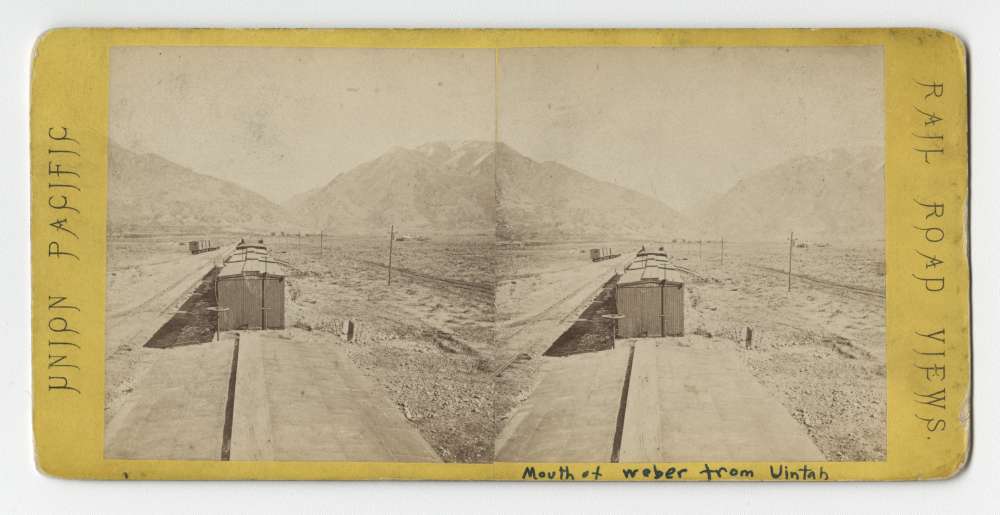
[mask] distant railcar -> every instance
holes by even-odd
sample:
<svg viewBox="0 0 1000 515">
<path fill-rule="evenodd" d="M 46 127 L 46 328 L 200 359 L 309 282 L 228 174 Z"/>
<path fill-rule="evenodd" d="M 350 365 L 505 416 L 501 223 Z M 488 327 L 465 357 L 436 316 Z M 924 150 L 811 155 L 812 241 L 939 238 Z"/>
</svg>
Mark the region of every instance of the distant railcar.
<svg viewBox="0 0 1000 515">
<path fill-rule="evenodd" d="M 191 254 L 197 254 L 214 250 L 218 249 L 218 245 L 213 243 L 211 240 L 194 240 L 188 242 L 189 250 Z"/>
<path fill-rule="evenodd" d="M 590 257 L 593 262 L 616 258 L 622 254 L 614 254 L 611 248 L 591 248 L 590 251 Z"/>
<path fill-rule="evenodd" d="M 238 245 L 236 252 L 227 258 L 216 279 L 216 287 L 219 322 L 219 329 L 223 331 L 241 329 L 282 329 L 285 325 L 285 271 L 281 264 L 272 259 L 266 248 L 262 244 Z"/>
<path fill-rule="evenodd" d="M 647 251 L 628 264 L 616 287 L 616 304 L 617 312 L 625 317 L 618 321 L 618 336 L 624 338 L 647 337 L 680 336 L 684 334 L 684 277 L 682 272 L 673 267 L 665 253 Z"/>
</svg>

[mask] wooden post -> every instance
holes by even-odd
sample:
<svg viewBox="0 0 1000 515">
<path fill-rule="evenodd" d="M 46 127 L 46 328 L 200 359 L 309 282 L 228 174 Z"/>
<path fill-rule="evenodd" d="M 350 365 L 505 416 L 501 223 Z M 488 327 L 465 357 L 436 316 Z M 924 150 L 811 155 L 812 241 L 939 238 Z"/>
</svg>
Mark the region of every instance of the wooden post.
<svg viewBox="0 0 1000 515">
<path fill-rule="evenodd" d="M 751 327 L 747 326 L 746 329 L 746 339 L 745 341 L 746 349 L 749 350 L 753 347 L 752 346 L 753 331 Z"/>
<path fill-rule="evenodd" d="M 261 330 L 267 330 L 266 321 L 266 304 L 265 306 L 266 293 L 265 289 L 267 277 L 266 268 L 266 260 L 263 262 L 265 263 L 264 272 L 261 276 Z"/>
<path fill-rule="evenodd" d="M 699 240 L 699 264 L 703 264 L 702 251 L 702 240 Z"/>
<path fill-rule="evenodd" d="M 390 230 L 389 252 L 388 259 L 388 270 L 387 285 L 391 285 L 392 258 L 392 253 L 394 237 L 394 225 L 390 225 Z"/>
<path fill-rule="evenodd" d="M 788 293 L 791 289 L 791 276 L 792 260 L 792 256 L 794 244 L 794 232 L 791 232 L 789 239 L 789 247 L 788 270 Z"/>
<path fill-rule="evenodd" d="M 724 237 L 720 237 L 720 265 L 721 267 L 724 263 Z"/>
<path fill-rule="evenodd" d="M 324 238 L 323 232 L 322 230 L 320 233 L 320 257 L 324 256 L 323 255 L 324 248 L 323 236 Z"/>
<path fill-rule="evenodd" d="M 216 276 L 214 280 L 214 294 L 215 298 L 216 318 L 216 341 L 219 342 L 221 330 L 220 332 L 221 323 L 220 318 L 221 314 L 218 310 L 220 307 L 219 303 L 218 282 L 218 272 L 216 272 Z"/>
</svg>

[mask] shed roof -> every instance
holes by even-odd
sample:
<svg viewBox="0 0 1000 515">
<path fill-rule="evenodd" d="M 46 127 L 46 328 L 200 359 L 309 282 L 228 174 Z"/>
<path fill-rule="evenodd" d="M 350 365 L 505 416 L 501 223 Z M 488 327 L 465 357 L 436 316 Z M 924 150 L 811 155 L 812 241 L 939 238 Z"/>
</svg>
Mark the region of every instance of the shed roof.
<svg viewBox="0 0 1000 515">
<path fill-rule="evenodd" d="M 665 254 L 641 254 L 630 262 L 626 267 L 626 270 L 630 270 L 652 266 L 670 266 L 670 260 Z"/>
<path fill-rule="evenodd" d="M 261 257 L 268 256 L 270 252 L 263 248 L 238 248 L 236 251 L 225 259 L 227 263 L 235 261 L 239 261 L 249 259 L 260 259 Z"/>
<path fill-rule="evenodd" d="M 627 267 L 617 283 L 621 285 L 628 285 L 646 283 L 684 284 L 684 274 L 676 268 L 664 257 L 657 255 L 646 255 L 633 260 Z"/>
<path fill-rule="evenodd" d="M 285 270 L 279 262 L 271 258 L 266 247 L 258 245 L 238 246 L 236 252 L 227 257 L 222 268 L 219 273 L 220 278 L 237 276 L 254 275 L 285 276 Z"/>
<path fill-rule="evenodd" d="M 220 278 L 248 275 L 263 275 L 285 277 L 285 271 L 281 264 L 267 256 L 260 256 L 237 260 L 227 261 L 218 274 Z"/>
</svg>

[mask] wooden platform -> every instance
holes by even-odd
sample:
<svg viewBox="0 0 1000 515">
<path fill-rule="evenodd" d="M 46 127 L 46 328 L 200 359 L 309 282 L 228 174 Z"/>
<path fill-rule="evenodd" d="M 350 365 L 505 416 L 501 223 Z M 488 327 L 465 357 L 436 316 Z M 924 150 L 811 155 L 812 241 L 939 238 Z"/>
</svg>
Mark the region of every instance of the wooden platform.
<svg viewBox="0 0 1000 515">
<path fill-rule="evenodd" d="M 547 360 L 542 371 L 542 380 L 531 395 L 514 413 L 497 440 L 496 449 L 496 461 L 517 462 L 605 462 L 611 459 L 612 447 L 629 353 L 628 346 L 619 346 L 612 350 L 563 357 L 541 358 Z"/>
<path fill-rule="evenodd" d="M 241 344 L 232 440 L 232 460 L 290 460 L 432 462 L 441 460 L 416 429 L 381 392 L 381 388 L 364 377 L 338 345 L 321 342 L 298 342 L 267 336 L 263 333 L 244 333 Z"/>
<path fill-rule="evenodd" d="M 637 339 L 621 451 L 621 462 L 681 461 L 820 461 L 825 459 L 804 429 L 776 399 L 777 393 L 765 390 L 749 372 L 734 351 L 712 349 L 698 335 L 680 338 Z"/>
<path fill-rule="evenodd" d="M 341 349 L 331 342 L 286 340 L 256 332 L 242 332 L 236 372 L 230 447 L 230 460 L 292 460 L 434 462 L 441 460 L 410 422 L 382 395 L 381 388 L 364 377 Z M 131 393 L 116 417 L 107 424 L 105 453 L 108 458 L 218 460 L 222 459 L 224 425 L 234 351 L 233 333 L 224 333 L 222 341 L 154 351 L 161 353 Z"/>
<path fill-rule="evenodd" d="M 825 459 L 804 429 L 774 397 L 778 394 L 765 390 L 748 371 L 733 349 L 724 349 L 705 338 L 691 335 L 683 337 L 618 340 L 616 350 L 549 359 L 543 378 L 532 394 L 515 412 L 498 441 L 497 461 L 513 462 L 603 462 L 611 459 L 629 348 L 635 346 L 619 451 L 619 462 L 744 461 L 821 461 Z"/>
<path fill-rule="evenodd" d="M 230 340 L 161 350 L 156 348 L 157 357 L 139 383 L 132 386 L 133 390 L 126 398 L 114 419 L 107 422 L 105 434 L 105 458 L 117 459 L 219 460 L 221 453 L 226 402 L 234 345 Z"/>
</svg>

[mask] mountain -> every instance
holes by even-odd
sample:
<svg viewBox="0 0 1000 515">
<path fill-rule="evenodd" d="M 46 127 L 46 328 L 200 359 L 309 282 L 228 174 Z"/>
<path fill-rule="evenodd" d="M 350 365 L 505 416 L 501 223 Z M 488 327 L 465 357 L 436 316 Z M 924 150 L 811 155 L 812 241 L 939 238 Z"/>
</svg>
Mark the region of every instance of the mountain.
<svg viewBox="0 0 1000 515">
<path fill-rule="evenodd" d="M 197 173 L 155 154 L 138 154 L 111 142 L 109 149 L 109 231 L 165 230 L 254 232 L 320 230 L 335 234 L 383 234 L 391 223 L 399 233 L 416 236 L 438 234 L 494 234 L 502 240 L 594 238 L 655 239 L 722 236 L 732 240 L 774 240 L 786 238 L 789 231 L 806 240 L 870 240 L 884 237 L 884 158 L 880 147 L 843 148 L 796 158 L 743 178 L 731 189 L 685 216 L 647 195 L 595 179 L 559 163 L 534 161 L 502 143 L 470 141 L 430 143 L 413 148 L 397 147 L 334 178 L 324 186 L 298 195 L 281 206 L 234 183 Z"/>
<path fill-rule="evenodd" d="M 323 187 L 293 197 L 283 205 L 315 229 L 337 234 L 383 234 L 392 223 L 400 233 L 416 235 L 431 234 L 493 234 L 495 227 L 495 181 L 492 157 L 494 144 L 490 142 L 469 141 L 427 144 L 412 149 L 396 147 L 375 159 L 337 176 Z"/>
<path fill-rule="evenodd" d="M 395 224 L 398 231 L 415 235 L 441 233 L 458 234 L 487 233 L 504 239 L 580 238 L 584 237 L 619 238 L 675 236 L 683 225 L 677 212 L 651 198 L 609 183 L 598 181 L 558 163 L 532 161 L 501 142 L 467 141 L 430 143 L 410 149 L 398 147 L 335 178 L 324 187 L 300 195 L 285 203 L 286 208 L 331 233 L 365 234 L 385 232 L 390 224 Z"/>
<path fill-rule="evenodd" d="M 787 238 L 790 231 L 794 231 L 797 238 L 812 240 L 870 240 L 884 238 L 884 156 L 880 147 L 838 148 L 815 155 L 798 157 L 745 177 L 734 186 L 689 216 L 699 222 L 699 229 L 706 234 L 741 240 L 776 240 Z"/>
<path fill-rule="evenodd" d="M 284 209 L 264 197 L 225 180 L 197 173 L 155 154 L 138 154 L 111 142 L 109 146 L 108 183 L 108 231 L 206 231 L 261 232 L 298 230 Z"/>
<path fill-rule="evenodd" d="M 661 240 L 688 235 L 688 224 L 681 214 L 657 200 L 643 194 L 606 182 L 594 179 L 562 164 L 550 161 L 538 162 L 521 155 L 504 144 L 497 144 L 497 159 L 498 238 L 511 240 L 524 239 L 605 238 Z"/>
</svg>

